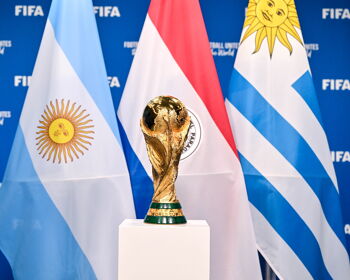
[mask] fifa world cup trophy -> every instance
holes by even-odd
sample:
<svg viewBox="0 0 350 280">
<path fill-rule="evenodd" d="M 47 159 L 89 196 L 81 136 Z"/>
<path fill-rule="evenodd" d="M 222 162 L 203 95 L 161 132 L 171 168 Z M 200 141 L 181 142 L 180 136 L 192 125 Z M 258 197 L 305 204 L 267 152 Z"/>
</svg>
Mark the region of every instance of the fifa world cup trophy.
<svg viewBox="0 0 350 280">
<path fill-rule="evenodd" d="M 190 124 L 190 117 L 183 103 L 175 97 L 167 96 L 160 96 L 151 100 L 147 105 L 145 109 L 140 123 L 146 144 L 148 156 L 152 165 L 152 172 L 154 184 L 154 193 L 151 205 L 144 222 L 158 224 L 181 224 L 186 223 L 186 219 L 183 214 L 181 206 L 176 196 L 175 183 L 178 173 L 178 167 L 181 155 L 187 136 Z"/>
</svg>

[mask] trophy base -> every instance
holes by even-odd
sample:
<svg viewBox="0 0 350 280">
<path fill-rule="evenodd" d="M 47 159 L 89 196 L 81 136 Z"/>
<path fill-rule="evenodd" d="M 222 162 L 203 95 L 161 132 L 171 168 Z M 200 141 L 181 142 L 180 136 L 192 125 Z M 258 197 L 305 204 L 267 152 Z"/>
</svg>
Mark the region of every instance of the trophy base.
<svg viewBox="0 0 350 280">
<path fill-rule="evenodd" d="M 145 223 L 158 224 L 183 224 L 187 223 L 185 216 L 183 214 L 181 206 L 179 202 L 171 203 L 160 203 L 152 202 L 149 210 L 144 220 Z"/>
</svg>

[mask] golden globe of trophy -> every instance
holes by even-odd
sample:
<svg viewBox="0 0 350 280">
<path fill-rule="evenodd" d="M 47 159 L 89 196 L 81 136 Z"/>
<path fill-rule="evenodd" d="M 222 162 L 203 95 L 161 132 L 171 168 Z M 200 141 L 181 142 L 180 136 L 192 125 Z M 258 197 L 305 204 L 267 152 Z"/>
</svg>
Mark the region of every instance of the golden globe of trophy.
<svg viewBox="0 0 350 280">
<path fill-rule="evenodd" d="M 176 196 L 175 187 L 175 182 L 178 172 L 178 167 L 181 155 L 187 136 L 190 124 L 190 117 L 183 103 L 175 97 L 167 96 L 160 96 L 151 100 L 147 105 L 145 109 L 140 123 L 146 144 L 148 156 L 152 165 L 152 171 L 154 187 L 154 193 L 149 210 L 144 220 L 145 223 L 160 224 L 181 224 L 186 223 L 186 219 L 182 211 L 181 205 Z"/>
</svg>

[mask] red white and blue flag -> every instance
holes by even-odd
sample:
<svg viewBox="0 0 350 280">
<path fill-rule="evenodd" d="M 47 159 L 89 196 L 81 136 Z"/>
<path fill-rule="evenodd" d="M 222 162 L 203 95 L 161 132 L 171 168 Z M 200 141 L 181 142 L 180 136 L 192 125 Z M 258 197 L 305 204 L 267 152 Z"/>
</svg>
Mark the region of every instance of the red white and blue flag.
<svg viewBox="0 0 350 280">
<path fill-rule="evenodd" d="M 169 95 L 179 98 L 189 110 L 192 121 L 187 141 L 182 155 L 176 187 L 177 193 L 187 219 L 206 219 L 211 227 L 211 280 L 248 279 L 261 279 L 254 234 L 243 176 L 229 122 L 207 35 L 198 0 L 153 0 L 148 11 L 136 53 L 119 107 L 118 114 L 121 124 L 121 135 L 131 178 L 138 219 L 143 218 L 149 206 L 153 192 L 151 168 L 139 122 L 146 104 L 154 97 L 162 95 Z"/>
</svg>

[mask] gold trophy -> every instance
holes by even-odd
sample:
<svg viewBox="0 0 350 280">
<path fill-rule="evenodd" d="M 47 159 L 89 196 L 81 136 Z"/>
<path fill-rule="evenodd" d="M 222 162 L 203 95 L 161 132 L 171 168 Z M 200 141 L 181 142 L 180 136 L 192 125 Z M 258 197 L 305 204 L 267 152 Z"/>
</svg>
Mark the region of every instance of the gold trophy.
<svg viewBox="0 0 350 280">
<path fill-rule="evenodd" d="M 175 97 L 167 96 L 160 96 L 153 99 L 147 104 L 140 122 L 141 128 L 145 138 L 148 156 L 152 165 L 152 172 L 154 184 L 154 193 L 150 208 L 144 220 L 145 223 L 160 224 L 181 224 L 186 223 L 186 219 L 182 211 L 181 205 L 177 199 L 174 184 L 177 177 L 179 161 L 187 136 L 190 124 L 190 117 L 183 103 Z"/>
</svg>

